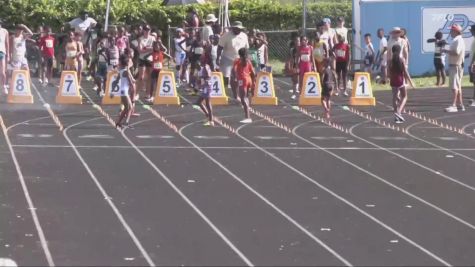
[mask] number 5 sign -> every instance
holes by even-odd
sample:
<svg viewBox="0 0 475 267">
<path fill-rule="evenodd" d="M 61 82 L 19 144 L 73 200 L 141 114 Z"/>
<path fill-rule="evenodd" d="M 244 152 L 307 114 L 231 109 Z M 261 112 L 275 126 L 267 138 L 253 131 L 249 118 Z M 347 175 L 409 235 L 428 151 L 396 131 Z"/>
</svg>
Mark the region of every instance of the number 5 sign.
<svg viewBox="0 0 475 267">
<path fill-rule="evenodd" d="M 254 93 L 254 95 L 251 100 L 251 103 L 255 105 L 277 105 L 279 100 L 275 96 L 274 86 L 272 73 L 266 72 L 259 72 L 256 79 L 256 87 Z"/>
<path fill-rule="evenodd" d="M 304 74 L 302 87 L 302 91 L 299 98 L 299 106 L 314 105 L 321 105 L 321 86 L 319 73 L 313 72 L 308 72 Z"/>
<path fill-rule="evenodd" d="M 82 104 L 82 96 L 80 95 L 77 77 L 77 73 L 74 71 L 63 71 L 61 74 L 60 84 L 58 92 L 56 98 L 56 103 L 63 104 Z"/>
<path fill-rule="evenodd" d="M 372 94 L 372 89 L 370 77 L 370 73 L 360 72 L 356 72 L 354 78 L 352 96 L 350 99 L 350 105 L 366 105 L 375 106 L 376 102 Z"/>
<path fill-rule="evenodd" d="M 177 94 L 175 83 L 174 73 L 170 71 L 166 71 L 162 70 L 159 75 L 154 98 L 154 104 L 178 105 L 180 105 L 180 100 Z"/>
<path fill-rule="evenodd" d="M 7 99 L 7 103 L 33 103 L 33 99 L 30 88 L 30 78 L 29 74 L 27 70 L 13 70 L 9 93 Z"/>
</svg>

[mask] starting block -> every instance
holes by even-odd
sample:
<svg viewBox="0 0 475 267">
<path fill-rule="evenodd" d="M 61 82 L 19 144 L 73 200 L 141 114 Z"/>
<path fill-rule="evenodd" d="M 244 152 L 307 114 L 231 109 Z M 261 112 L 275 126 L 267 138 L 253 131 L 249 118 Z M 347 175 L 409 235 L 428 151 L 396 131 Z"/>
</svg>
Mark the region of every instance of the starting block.
<svg viewBox="0 0 475 267">
<path fill-rule="evenodd" d="M 14 70 L 12 74 L 12 78 L 10 84 L 10 88 L 7 100 L 8 103 L 26 103 L 30 104 L 34 102 L 33 97 L 31 93 L 31 81 L 29 73 L 27 70 Z"/>
<path fill-rule="evenodd" d="M 180 105 L 180 100 L 177 93 L 175 81 L 174 73 L 170 71 L 166 71 L 162 70 L 159 75 L 157 85 L 155 92 L 154 100 L 154 104 L 178 105 Z"/>
<path fill-rule="evenodd" d="M 80 95 L 78 83 L 77 74 L 75 71 L 63 71 L 61 74 L 60 84 L 56 98 L 56 103 L 61 104 L 82 104 L 82 96 Z"/>
<path fill-rule="evenodd" d="M 299 98 L 299 106 L 317 105 L 321 105 L 321 86 L 320 77 L 319 73 L 315 72 L 308 72 L 304 74 L 303 81 L 302 91 Z"/>
<path fill-rule="evenodd" d="M 278 105 L 278 99 L 275 95 L 272 73 L 266 72 L 259 72 L 256 79 L 256 86 L 255 90 L 254 95 L 251 100 L 251 104 L 256 105 Z"/>
<path fill-rule="evenodd" d="M 115 70 L 114 70 L 107 72 L 107 77 L 105 90 L 105 94 L 102 99 L 102 105 L 106 105 L 121 104 L 120 91 L 119 85 L 118 82 L 114 82 L 119 78 L 118 76 L 119 72 Z"/>
<path fill-rule="evenodd" d="M 374 106 L 376 105 L 376 101 L 372 93 L 372 88 L 371 83 L 370 74 L 365 72 L 356 72 L 354 78 L 352 95 L 350 99 L 350 105 L 365 105 Z"/>
<path fill-rule="evenodd" d="M 225 91 L 224 85 L 223 76 L 221 72 L 212 72 L 211 79 L 211 89 L 210 96 L 211 104 L 214 105 L 227 105 L 228 103 L 228 98 Z"/>
</svg>

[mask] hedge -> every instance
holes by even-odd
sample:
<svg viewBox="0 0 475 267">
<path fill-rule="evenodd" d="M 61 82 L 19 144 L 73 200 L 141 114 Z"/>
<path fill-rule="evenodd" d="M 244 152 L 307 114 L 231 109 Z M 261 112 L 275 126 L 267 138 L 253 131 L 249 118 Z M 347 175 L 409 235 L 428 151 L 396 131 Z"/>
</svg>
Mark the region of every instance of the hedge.
<svg viewBox="0 0 475 267">
<path fill-rule="evenodd" d="M 104 22 L 105 16 L 106 0 L 3 0 L 2 8 L 0 8 L 0 18 L 4 19 L 6 27 L 11 27 L 15 24 L 22 23 L 34 27 L 41 25 L 49 25 L 58 30 L 61 24 L 74 18 L 83 10 L 90 12 L 91 16 L 100 22 Z M 232 0 L 229 7 L 231 20 L 241 20 L 246 27 L 267 30 L 296 29 L 300 27 L 302 22 L 302 4 L 282 4 L 275 0 Z M 174 26 L 180 25 L 186 16 L 187 6 L 161 6 L 161 0 L 111 0 L 112 3 L 110 17 L 111 22 L 117 24 L 135 24 L 145 21 L 160 29 L 165 30 L 167 25 Z M 325 17 L 335 18 L 339 16 L 344 16 L 348 22 L 351 22 L 351 1 L 346 0 L 342 1 L 309 3 L 308 8 L 308 16 L 307 25 L 313 28 L 315 20 Z M 195 5 L 201 18 L 210 13 L 218 14 L 218 5 L 211 3 L 201 5 Z"/>
</svg>

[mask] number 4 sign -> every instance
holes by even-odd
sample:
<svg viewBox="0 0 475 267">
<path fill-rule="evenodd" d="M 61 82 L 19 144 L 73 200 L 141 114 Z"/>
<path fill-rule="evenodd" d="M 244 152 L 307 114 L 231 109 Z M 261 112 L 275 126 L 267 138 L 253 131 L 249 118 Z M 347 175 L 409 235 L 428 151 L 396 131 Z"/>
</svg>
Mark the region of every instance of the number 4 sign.
<svg viewBox="0 0 475 267">
<path fill-rule="evenodd" d="M 228 98 L 226 95 L 225 89 L 224 87 L 223 76 L 221 72 L 213 72 L 210 79 L 211 79 L 211 88 L 210 97 L 212 105 L 227 105 L 228 103 Z"/>
<path fill-rule="evenodd" d="M 61 74 L 60 84 L 58 92 L 56 98 L 56 103 L 63 104 L 82 104 L 82 96 L 80 95 L 77 77 L 77 73 L 74 71 L 63 71 Z"/>
<path fill-rule="evenodd" d="M 350 99 L 350 105 L 366 105 L 375 106 L 376 102 L 372 94 L 372 89 L 370 75 L 369 73 L 361 72 L 356 72 L 354 77 L 352 97 Z"/>
<path fill-rule="evenodd" d="M 27 70 L 14 70 L 12 74 L 11 84 L 10 85 L 10 90 L 7 99 L 7 103 L 33 103 L 33 99 L 30 88 L 30 78 L 29 74 Z"/>
<path fill-rule="evenodd" d="M 303 106 L 310 105 L 321 105 L 321 86 L 319 73 L 313 72 L 308 72 L 304 74 L 303 81 L 302 91 L 299 98 L 299 105 Z"/>
<path fill-rule="evenodd" d="M 154 100 L 154 104 L 178 105 L 180 105 L 180 100 L 177 94 L 175 83 L 174 73 L 170 71 L 166 71 L 162 70 L 159 75 L 157 85 L 155 92 Z"/>
<path fill-rule="evenodd" d="M 266 72 L 259 72 L 257 76 L 256 83 L 256 87 L 254 91 L 254 95 L 251 100 L 252 105 L 277 105 L 279 100 L 275 96 L 274 86 L 272 73 Z"/>
</svg>

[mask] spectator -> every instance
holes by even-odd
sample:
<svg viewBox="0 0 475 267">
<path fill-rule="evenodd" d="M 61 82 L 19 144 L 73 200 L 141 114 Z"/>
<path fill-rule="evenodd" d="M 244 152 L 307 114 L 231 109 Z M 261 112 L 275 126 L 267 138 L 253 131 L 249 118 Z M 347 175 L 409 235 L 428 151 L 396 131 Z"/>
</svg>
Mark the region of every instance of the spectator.
<svg viewBox="0 0 475 267">
<path fill-rule="evenodd" d="M 96 20 L 90 17 L 89 18 L 89 14 L 86 10 L 81 13 L 81 16 L 72 20 L 68 23 L 71 27 L 73 27 L 76 33 L 80 33 L 82 37 L 82 42 L 84 49 L 84 57 L 86 61 L 87 66 L 89 66 L 90 60 L 89 56 L 92 46 L 91 34 L 90 30 L 94 28 L 96 26 L 97 22 Z"/>
<path fill-rule="evenodd" d="M 7 30 L 3 28 L 2 27 L 3 21 L 4 20 L 0 19 L 0 86 L 3 87 L 5 95 L 6 94 L 8 94 L 8 87 L 6 83 L 7 79 L 6 78 L 6 62 L 8 62 L 9 58 L 9 34 Z"/>
<path fill-rule="evenodd" d="M 201 36 L 201 40 L 204 42 L 210 42 L 210 36 L 213 35 L 213 27 L 217 20 L 218 20 L 215 16 L 214 14 L 208 14 L 205 21 L 205 25 L 202 29 Z"/>
<path fill-rule="evenodd" d="M 191 6 L 188 10 L 188 14 L 186 19 L 185 22 L 186 27 L 191 27 L 192 29 L 192 30 L 196 31 L 200 25 L 200 21 L 198 16 L 196 8 L 192 7 Z"/>
<path fill-rule="evenodd" d="M 377 60 L 378 64 L 380 67 L 381 74 L 381 78 L 380 83 L 382 84 L 386 84 L 387 78 L 387 57 L 388 45 L 387 40 L 384 35 L 384 29 L 380 28 L 377 32 L 377 35 L 380 40 L 379 45 L 379 53 L 378 51 L 379 56 Z"/>
<path fill-rule="evenodd" d="M 446 40 L 443 40 L 443 33 L 439 31 L 435 33 L 435 38 L 428 39 L 427 42 L 430 43 L 435 43 L 434 64 L 435 69 L 437 78 L 436 82 L 436 86 L 445 85 L 446 76 L 445 69 L 445 60 L 446 54 L 442 51 L 447 44 Z"/>
<path fill-rule="evenodd" d="M 401 28 L 401 37 L 405 42 L 406 43 L 405 45 L 407 49 L 407 60 L 406 64 L 409 64 L 409 60 L 411 49 L 410 41 L 409 40 L 407 36 L 407 30 L 405 28 Z"/>
<path fill-rule="evenodd" d="M 449 57 L 448 59 L 449 63 L 449 87 L 453 92 L 453 100 L 452 105 L 445 109 L 446 112 L 456 112 L 459 110 L 464 111 L 465 109 L 463 105 L 462 90 L 462 86 L 463 70 L 462 65 L 464 61 L 465 51 L 465 43 L 462 37 L 462 28 L 459 24 L 454 24 L 451 28 L 450 34 L 453 39 L 453 41 L 449 49 L 442 50 L 447 53 Z"/>
<path fill-rule="evenodd" d="M 230 84 L 230 79 L 234 61 L 240 57 L 238 53 L 239 49 L 244 48 L 249 49 L 249 44 L 247 35 L 243 31 L 244 28 L 241 21 L 234 21 L 231 26 L 231 31 L 227 32 L 220 38 L 218 50 L 217 65 L 219 65 L 224 77 L 225 86 L 229 88 Z M 235 86 L 232 86 L 232 92 L 235 99 L 238 99 L 236 90 Z"/>
<path fill-rule="evenodd" d="M 371 72 L 375 57 L 375 53 L 374 48 L 371 41 L 371 35 L 372 34 L 368 33 L 364 35 L 366 45 L 365 48 L 364 67 L 364 71 L 370 73 L 372 73 Z"/>
<path fill-rule="evenodd" d="M 391 32 L 390 31 L 391 36 L 388 42 L 388 49 L 387 58 L 389 65 L 391 64 L 392 54 L 392 48 L 395 44 L 399 44 L 401 48 L 401 54 L 405 61 L 406 67 L 408 67 L 408 48 L 406 40 L 405 40 L 401 37 L 402 35 L 402 31 L 400 27 L 394 27 Z"/>
<path fill-rule="evenodd" d="M 348 28 L 345 27 L 345 21 L 344 17 L 341 17 L 341 16 L 337 18 L 337 25 L 335 28 L 335 35 L 334 42 L 335 44 L 338 43 L 337 36 L 338 35 L 342 36 L 344 39 L 344 43 L 348 44 Z"/>
<path fill-rule="evenodd" d="M 470 78 L 470 82 L 472 82 L 474 86 L 474 90 L 473 97 L 470 101 L 470 105 L 471 107 L 475 107 L 475 41 L 472 42 L 471 53 L 471 63 L 469 68 Z M 472 25 L 470 30 L 473 37 L 474 36 L 475 38 L 475 25 Z"/>
</svg>

